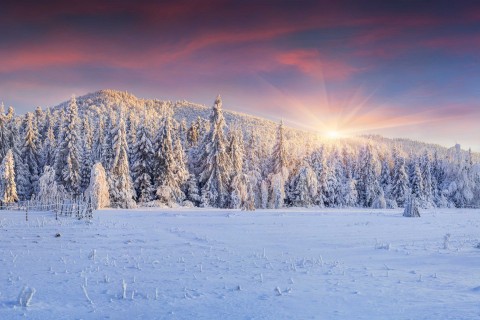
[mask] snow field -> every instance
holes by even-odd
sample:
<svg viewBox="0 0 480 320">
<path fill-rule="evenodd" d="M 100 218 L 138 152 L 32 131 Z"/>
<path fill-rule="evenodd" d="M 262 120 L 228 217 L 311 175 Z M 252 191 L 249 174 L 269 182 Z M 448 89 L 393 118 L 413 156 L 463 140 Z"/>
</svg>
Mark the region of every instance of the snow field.
<svg viewBox="0 0 480 320">
<path fill-rule="evenodd" d="M 476 246 L 479 242 L 480 211 L 440 209 L 422 213 L 422 218 L 403 218 L 401 210 L 344 209 L 289 209 L 248 212 L 214 209 L 153 209 L 96 211 L 92 224 L 64 217 L 57 221 L 48 213 L 30 213 L 28 222 L 24 222 L 24 213 L 0 211 L 0 319 L 477 319 L 480 315 L 480 274 L 478 270 L 480 251 Z M 26 300 L 29 292 L 34 292 L 27 304 Z"/>
</svg>

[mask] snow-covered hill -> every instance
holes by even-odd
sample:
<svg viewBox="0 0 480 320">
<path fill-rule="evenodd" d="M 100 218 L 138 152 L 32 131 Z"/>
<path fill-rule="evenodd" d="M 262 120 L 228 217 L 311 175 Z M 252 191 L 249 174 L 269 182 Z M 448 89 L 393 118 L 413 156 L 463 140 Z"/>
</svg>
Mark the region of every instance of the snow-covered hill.
<svg viewBox="0 0 480 320">
<path fill-rule="evenodd" d="M 138 114 L 144 113 L 144 109 L 155 110 L 159 113 L 164 105 L 172 105 L 175 119 L 180 122 L 184 119 L 188 125 L 200 117 L 207 120 L 211 112 L 211 107 L 183 100 L 174 102 L 166 100 L 148 99 L 139 98 L 125 91 L 106 89 L 76 97 L 80 113 L 98 108 L 102 109 L 125 110 L 132 110 Z M 376 135 L 365 135 L 341 139 L 333 141 L 327 137 L 322 136 L 317 132 L 297 128 L 290 126 L 286 122 L 286 134 L 289 139 L 307 142 L 328 144 L 333 143 L 340 145 L 345 144 L 353 146 L 372 140 L 380 148 L 391 148 L 396 146 L 407 154 L 421 155 L 425 150 L 432 154 L 436 151 L 440 155 L 449 154 L 453 157 L 455 147 L 449 148 L 436 144 L 432 144 L 402 138 L 392 139 Z M 246 136 L 254 129 L 264 139 L 272 140 L 278 123 L 267 119 L 229 110 L 227 106 L 223 113 L 228 126 L 235 125 L 242 129 Z M 55 110 L 64 109 L 70 104 L 68 100 L 52 108 Z M 480 161 L 480 153 L 472 153 L 474 161 Z M 466 150 L 461 151 L 466 154 Z"/>
</svg>

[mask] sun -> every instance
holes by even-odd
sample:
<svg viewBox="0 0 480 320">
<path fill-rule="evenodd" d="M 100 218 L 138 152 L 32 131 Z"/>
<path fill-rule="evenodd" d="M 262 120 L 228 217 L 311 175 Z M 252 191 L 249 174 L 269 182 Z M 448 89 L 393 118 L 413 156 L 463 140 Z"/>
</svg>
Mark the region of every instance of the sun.
<svg viewBox="0 0 480 320">
<path fill-rule="evenodd" d="M 333 131 L 328 131 L 327 133 L 327 137 L 331 139 L 337 139 L 341 137 L 341 135 L 338 131 L 332 130 Z"/>
</svg>

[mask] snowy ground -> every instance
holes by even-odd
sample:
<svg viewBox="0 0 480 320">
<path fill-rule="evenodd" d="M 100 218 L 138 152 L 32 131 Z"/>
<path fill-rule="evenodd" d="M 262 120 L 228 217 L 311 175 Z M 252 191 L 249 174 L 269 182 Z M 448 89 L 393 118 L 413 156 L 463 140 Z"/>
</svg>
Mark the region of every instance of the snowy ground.
<svg viewBox="0 0 480 320">
<path fill-rule="evenodd" d="M 215 210 L 179 210 L 141 209 L 128 211 L 116 210 L 97 211 L 92 224 L 65 217 L 56 222 L 49 213 L 31 213 L 29 223 L 25 222 L 23 213 L 0 211 L 0 319 L 307 319 L 478 319 L 480 315 L 480 249 L 475 248 L 480 239 L 480 210 L 443 210 L 424 212 L 422 218 L 402 218 L 400 210 L 310 210 L 296 209 L 248 212 Z M 19 306 L 17 297 L 25 285 L 36 290 L 27 308 Z M 447 233 L 451 235 L 446 244 L 444 238 Z"/>
</svg>

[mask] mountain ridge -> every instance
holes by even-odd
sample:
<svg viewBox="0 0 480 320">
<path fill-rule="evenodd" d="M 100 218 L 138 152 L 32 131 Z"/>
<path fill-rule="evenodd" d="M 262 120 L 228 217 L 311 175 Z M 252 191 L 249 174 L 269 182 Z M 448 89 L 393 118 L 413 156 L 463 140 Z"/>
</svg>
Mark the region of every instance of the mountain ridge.
<svg viewBox="0 0 480 320">
<path fill-rule="evenodd" d="M 138 112 L 143 112 L 143 108 L 153 108 L 158 110 L 168 104 L 172 105 L 175 119 L 180 122 L 185 119 L 188 125 L 198 117 L 209 119 L 212 107 L 184 100 L 179 100 L 175 101 L 169 100 L 152 99 L 140 98 L 130 92 L 111 89 L 102 89 L 97 91 L 92 92 L 76 97 L 80 112 L 84 112 L 93 106 L 113 108 L 117 110 L 122 107 L 128 110 L 134 109 Z M 376 134 L 364 134 L 343 138 L 338 140 L 346 141 L 364 139 L 378 143 L 387 146 L 400 145 L 404 151 L 416 153 L 425 150 L 432 152 L 436 150 L 442 153 L 453 153 L 455 150 L 455 146 L 449 147 L 434 143 L 425 142 L 406 138 L 392 138 L 386 137 Z M 258 116 L 227 109 L 223 109 L 227 125 L 240 126 L 245 133 L 255 128 L 259 133 L 265 137 L 272 136 L 278 123 L 272 120 Z M 300 136 L 305 135 L 305 140 L 318 138 L 325 143 L 331 143 L 331 140 L 315 131 L 291 126 L 287 123 L 286 128 L 288 136 Z M 69 99 L 52 107 L 53 111 L 68 107 Z M 480 159 L 480 153 L 472 152 L 475 159 Z M 468 151 L 462 149 L 463 153 Z"/>
</svg>

